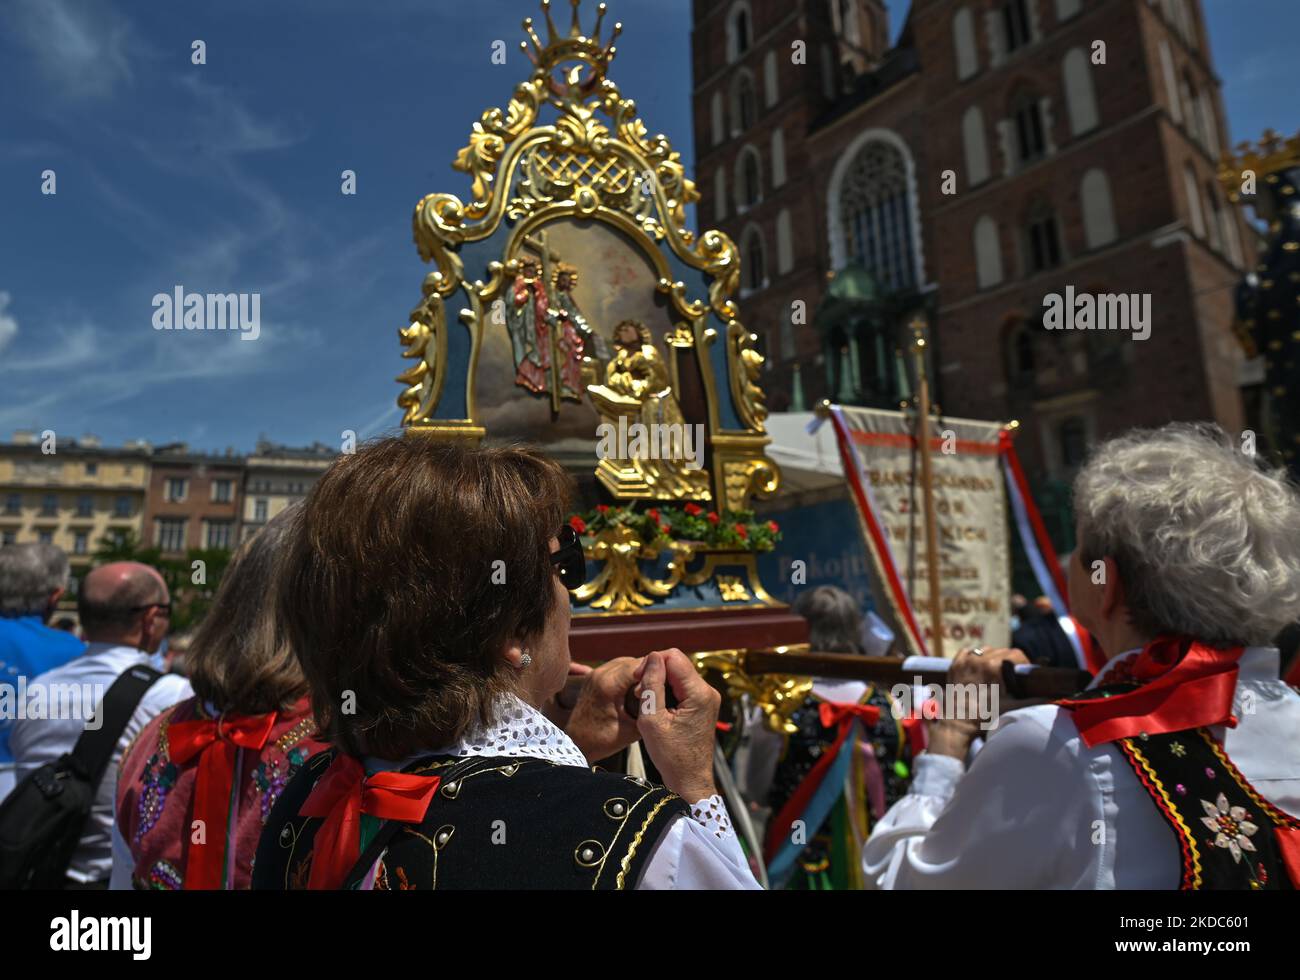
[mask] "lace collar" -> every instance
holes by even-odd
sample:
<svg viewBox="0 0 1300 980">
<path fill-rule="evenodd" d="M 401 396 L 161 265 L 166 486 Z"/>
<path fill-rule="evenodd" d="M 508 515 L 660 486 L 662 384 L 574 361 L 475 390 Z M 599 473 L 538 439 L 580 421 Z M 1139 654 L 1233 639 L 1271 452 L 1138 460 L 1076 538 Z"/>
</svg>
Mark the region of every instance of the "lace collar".
<svg viewBox="0 0 1300 980">
<path fill-rule="evenodd" d="M 542 759 L 558 764 L 590 768 L 589 762 L 568 735 L 540 712 L 514 695 L 507 695 L 494 706 L 492 724 L 486 727 L 474 727 L 467 731 L 457 743 L 428 752 L 420 752 L 401 762 L 396 763 L 371 757 L 365 760 L 369 769 L 396 769 L 417 758 L 432 755 L 464 757 L 520 757 Z"/>
</svg>

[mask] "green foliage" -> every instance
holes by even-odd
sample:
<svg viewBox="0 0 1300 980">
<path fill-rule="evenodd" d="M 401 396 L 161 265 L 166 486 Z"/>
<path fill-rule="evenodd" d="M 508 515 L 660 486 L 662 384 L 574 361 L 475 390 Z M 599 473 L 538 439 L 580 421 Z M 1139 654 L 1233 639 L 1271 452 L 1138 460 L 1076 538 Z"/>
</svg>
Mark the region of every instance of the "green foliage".
<svg viewBox="0 0 1300 980">
<path fill-rule="evenodd" d="M 97 543 L 93 556 L 96 565 L 119 561 L 133 561 L 148 565 L 158 570 L 167 585 L 173 601 L 171 628 L 172 633 L 185 632 L 197 626 L 206 614 L 231 558 L 231 552 L 226 549 L 189 549 L 184 559 L 164 558 L 157 547 L 145 547 L 133 530 L 106 534 Z M 202 585 L 194 581 L 196 573 L 194 565 L 195 560 L 203 561 Z"/>
<path fill-rule="evenodd" d="M 612 527 L 627 526 L 644 542 L 650 543 L 660 539 L 697 542 L 705 547 L 760 552 L 770 551 L 781 538 L 779 527 L 774 521 L 758 521 L 752 511 L 708 511 L 693 502 L 680 507 L 648 507 L 639 511 L 634 504 L 600 505 L 590 511 L 570 517 L 570 523 L 579 533 L 594 536 Z"/>
</svg>

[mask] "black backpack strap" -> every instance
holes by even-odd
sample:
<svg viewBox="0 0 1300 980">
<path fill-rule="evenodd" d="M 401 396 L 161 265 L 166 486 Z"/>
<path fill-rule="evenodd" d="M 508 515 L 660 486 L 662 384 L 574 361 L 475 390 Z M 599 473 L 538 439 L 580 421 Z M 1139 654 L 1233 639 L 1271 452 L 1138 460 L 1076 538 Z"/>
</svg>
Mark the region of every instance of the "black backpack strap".
<svg viewBox="0 0 1300 980">
<path fill-rule="evenodd" d="M 163 674 L 147 665 L 138 665 L 130 668 L 118 677 L 109 688 L 92 716 L 100 723 L 98 729 L 84 728 L 70 755 L 71 764 L 94 785 L 98 785 L 112 759 L 116 745 L 145 693 Z"/>
</svg>

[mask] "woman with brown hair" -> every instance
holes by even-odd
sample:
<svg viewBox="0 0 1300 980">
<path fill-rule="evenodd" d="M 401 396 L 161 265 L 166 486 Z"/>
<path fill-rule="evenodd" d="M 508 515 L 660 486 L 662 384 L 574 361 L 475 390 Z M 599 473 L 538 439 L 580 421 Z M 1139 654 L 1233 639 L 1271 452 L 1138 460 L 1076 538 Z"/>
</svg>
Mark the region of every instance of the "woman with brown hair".
<svg viewBox="0 0 1300 980">
<path fill-rule="evenodd" d="M 303 674 L 274 618 L 274 587 L 289 528 L 299 508 L 296 504 L 274 518 L 236 552 L 186 657 L 195 696 L 176 705 L 151 722 L 124 754 L 118 778 L 112 888 L 245 889 L 250 886 L 252 861 L 262 827 L 283 786 L 309 757 L 327 747 L 315 737 Z"/>
<path fill-rule="evenodd" d="M 713 738 L 720 699 L 680 651 L 654 652 L 639 661 L 614 661 L 590 675 L 566 734 L 542 713 L 569 677 L 569 593 L 586 579 L 581 543 L 563 521 L 570 482 L 558 465 L 533 451 L 513 448 L 479 449 L 412 436 L 380 440 L 337 462 L 312 489 L 288 550 L 279 592 L 279 613 L 309 681 L 317 720 L 335 747 L 305 767 L 283 793 L 262 835 L 254 888 L 586 888 L 757 887 L 712 781 Z M 587 759 L 612 755 L 640 734 L 667 787 L 618 774 L 593 771 Z M 637 687 L 642 709 L 635 723 L 622 709 L 625 694 Z"/>
</svg>

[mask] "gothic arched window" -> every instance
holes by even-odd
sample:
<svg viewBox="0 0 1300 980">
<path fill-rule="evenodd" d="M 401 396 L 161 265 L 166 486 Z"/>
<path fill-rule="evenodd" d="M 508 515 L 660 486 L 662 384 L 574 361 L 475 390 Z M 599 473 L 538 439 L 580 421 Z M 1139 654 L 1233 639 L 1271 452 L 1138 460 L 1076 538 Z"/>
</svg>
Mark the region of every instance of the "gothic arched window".
<svg viewBox="0 0 1300 980">
<path fill-rule="evenodd" d="M 732 92 L 732 121 L 733 135 L 743 133 L 753 126 L 757 117 L 757 105 L 756 94 L 752 78 L 748 72 L 742 71 L 736 77 Z"/>
<path fill-rule="evenodd" d="M 917 275 L 913 259 L 913 229 L 905 161 L 899 149 L 881 140 L 871 140 L 863 145 L 853 159 L 844 177 L 839 197 L 840 223 L 845 239 L 845 254 L 849 261 L 859 263 L 882 285 L 895 291 L 916 286 Z"/>
<path fill-rule="evenodd" d="M 742 209 L 752 207 L 760 201 L 762 194 L 762 178 L 758 152 L 753 147 L 747 146 L 742 151 L 736 162 L 736 180 L 737 208 Z"/>
<path fill-rule="evenodd" d="M 1011 110 L 1015 129 L 1017 162 L 1019 166 L 1023 167 L 1043 156 L 1046 149 L 1045 127 L 1040 99 L 1032 90 L 1022 89 L 1013 100 Z"/>
<path fill-rule="evenodd" d="M 748 3 L 740 2 L 734 5 L 728 16 L 727 25 L 727 58 L 729 64 L 748 52 L 752 45 L 752 28 Z"/>
</svg>

